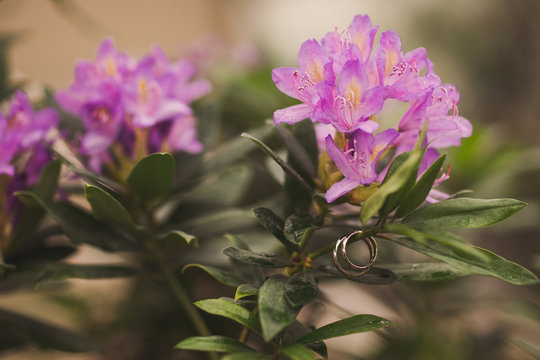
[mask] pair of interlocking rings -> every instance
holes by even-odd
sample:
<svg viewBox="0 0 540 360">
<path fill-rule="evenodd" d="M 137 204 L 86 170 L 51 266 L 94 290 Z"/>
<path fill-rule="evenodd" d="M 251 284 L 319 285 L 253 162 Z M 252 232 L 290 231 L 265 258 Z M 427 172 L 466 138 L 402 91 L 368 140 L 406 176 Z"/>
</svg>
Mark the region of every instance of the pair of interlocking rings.
<svg viewBox="0 0 540 360">
<path fill-rule="evenodd" d="M 344 237 L 339 239 L 336 243 L 333 250 L 333 260 L 336 267 L 342 274 L 348 277 L 358 277 L 364 275 L 372 268 L 378 253 L 378 247 L 374 238 L 370 236 L 365 236 L 361 238 L 366 244 L 368 248 L 370 257 L 368 263 L 364 265 L 358 265 L 353 263 L 348 256 L 346 248 L 349 240 L 357 235 L 363 235 L 362 230 L 357 230 Z M 340 262 L 338 256 L 339 253 L 350 269 L 345 269 Z"/>
</svg>

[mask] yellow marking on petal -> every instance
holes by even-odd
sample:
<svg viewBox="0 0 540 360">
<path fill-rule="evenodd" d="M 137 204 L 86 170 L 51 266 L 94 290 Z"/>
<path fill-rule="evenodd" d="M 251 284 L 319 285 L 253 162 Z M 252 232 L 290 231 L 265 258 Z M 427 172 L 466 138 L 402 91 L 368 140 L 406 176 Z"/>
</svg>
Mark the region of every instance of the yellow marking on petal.
<svg viewBox="0 0 540 360">
<path fill-rule="evenodd" d="M 116 77 L 118 75 L 117 70 L 116 62 L 115 61 L 113 58 L 108 58 L 106 62 L 106 73 L 112 77 Z"/>
<path fill-rule="evenodd" d="M 357 44 L 361 51 L 363 52 L 365 49 L 366 37 L 361 35 L 362 34 L 357 34 L 352 40 L 353 43 Z"/>
<path fill-rule="evenodd" d="M 355 109 L 360 103 L 360 101 L 363 89 L 356 79 L 353 78 L 349 83 L 346 88 L 345 92 L 345 96 L 349 102 Z"/>
<path fill-rule="evenodd" d="M 317 83 L 323 80 L 323 67 L 322 63 L 316 60 L 313 60 L 308 66 L 308 71 L 307 71 L 313 82 Z"/>
<path fill-rule="evenodd" d="M 395 51 L 391 50 L 386 53 L 386 63 L 384 73 L 388 77 L 393 71 L 394 66 L 398 63 L 399 59 L 399 55 L 397 51 Z"/>
<path fill-rule="evenodd" d="M 143 103 L 147 101 L 148 99 L 148 86 L 147 82 L 141 79 L 138 83 L 139 93 L 138 99 L 140 103 Z"/>
</svg>

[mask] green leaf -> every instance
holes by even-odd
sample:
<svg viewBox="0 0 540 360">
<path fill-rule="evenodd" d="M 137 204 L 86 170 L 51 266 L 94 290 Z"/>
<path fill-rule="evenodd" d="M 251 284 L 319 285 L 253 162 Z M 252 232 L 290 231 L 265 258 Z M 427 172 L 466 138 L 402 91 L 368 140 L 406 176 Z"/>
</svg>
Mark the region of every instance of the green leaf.
<svg viewBox="0 0 540 360">
<path fill-rule="evenodd" d="M 87 352 L 97 350 L 97 346 L 89 339 L 83 335 L 67 329 L 40 321 L 29 317 L 6 310 L 0 308 L 0 327 L 1 329 L 18 335 L 42 348 L 55 349 L 67 352 Z"/>
<path fill-rule="evenodd" d="M 290 156 L 294 159 L 294 163 L 298 166 L 299 170 L 306 175 L 304 178 L 307 182 L 311 182 L 316 176 L 316 166 L 313 162 L 310 156 L 306 150 L 303 146 L 291 132 L 282 125 L 278 125 L 280 126 L 276 126 L 276 130 L 279 137 L 285 146 L 288 151 Z"/>
<path fill-rule="evenodd" d="M 232 265 L 234 271 L 244 282 L 259 285 L 263 283 L 265 277 L 261 268 L 257 266 L 255 266 L 241 262 L 233 258 L 229 258 Z M 237 248 L 244 250 L 250 251 L 250 249 L 246 243 L 241 239 L 231 234 L 225 234 L 224 236 Z"/>
<path fill-rule="evenodd" d="M 237 287 L 235 294 L 235 298 L 234 296 L 235 301 L 245 297 L 256 295 L 259 293 L 259 288 L 253 286 L 249 284 L 242 284 Z"/>
<path fill-rule="evenodd" d="M 425 172 L 405 197 L 397 209 L 395 217 L 398 218 L 404 217 L 421 205 L 429 194 L 446 158 L 446 154 L 443 154 L 433 162 L 433 163 Z"/>
<path fill-rule="evenodd" d="M 292 323 L 291 323 L 287 329 L 287 333 L 292 339 L 294 341 L 312 331 L 312 329 L 297 320 L 296 320 Z M 307 344 L 307 347 L 314 351 L 320 355 L 325 359 L 328 359 L 328 352 L 325 343 L 321 341 L 322 342 L 316 342 L 311 344 Z"/>
<path fill-rule="evenodd" d="M 67 264 L 58 264 L 52 268 L 44 270 L 36 279 L 34 282 L 34 287 L 39 287 L 42 283 L 50 281 L 55 281 L 78 278 L 79 279 L 103 279 L 134 276 L 136 273 L 136 269 L 124 266 L 114 265 L 89 265 Z"/>
<path fill-rule="evenodd" d="M 531 272 L 517 264 L 509 261 L 487 250 L 478 247 L 474 247 L 476 251 L 482 254 L 482 258 L 470 254 L 437 242 L 427 238 L 424 243 L 417 242 L 409 238 L 404 238 L 398 237 L 391 240 L 401 245 L 407 247 L 423 254 L 444 262 L 461 271 L 472 274 L 485 275 L 495 277 L 515 285 L 527 285 L 534 284 L 539 282 L 538 278 Z"/>
<path fill-rule="evenodd" d="M 252 312 L 241 306 L 224 299 L 207 299 L 195 302 L 194 305 L 211 314 L 221 316 L 231 319 L 250 329 L 259 333 L 261 332 L 259 321 L 257 317 Z"/>
<path fill-rule="evenodd" d="M 189 350 L 206 351 L 225 352 L 243 352 L 252 350 L 251 348 L 244 344 L 236 340 L 227 337 L 221 336 L 200 336 L 195 337 L 190 337 L 183 340 L 174 347 L 178 349 Z"/>
<path fill-rule="evenodd" d="M 184 273 L 186 269 L 195 267 L 196 268 L 200 268 L 206 272 L 215 279 L 221 283 L 228 286 L 232 287 L 236 287 L 242 284 L 242 280 L 236 275 L 232 273 L 216 268 L 199 264 L 188 264 L 183 267 L 181 272 Z"/>
<path fill-rule="evenodd" d="M 391 284 L 398 280 L 395 274 L 393 274 L 390 270 L 373 267 L 367 273 L 360 277 L 353 278 L 349 278 L 344 275 L 337 270 L 335 266 L 321 266 L 316 269 L 321 272 L 315 274 L 316 280 L 323 280 L 328 278 L 333 279 L 345 279 L 356 282 L 361 283 L 376 285 L 384 285 Z"/>
<path fill-rule="evenodd" d="M 137 163 L 127 178 L 128 185 L 142 198 L 146 200 L 163 196 L 167 193 L 173 184 L 175 167 L 174 160 L 170 154 L 166 153 L 156 153 L 147 156 Z"/>
<path fill-rule="evenodd" d="M 448 264 L 439 262 L 425 262 L 423 263 L 410 263 L 388 264 L 381 264 L 380 266 L 393 272 L 397 276 L 400 281 L 439 281 L 450 280 L 470 275 L 472 273 L 459 270 Z"/>
<path fill-rule="evenodd" d="M 314 278 L 311 274 L 304 272 L 300 272 L 293 275 L 288 278 L 287 283 L 285 287 L 285 296 L 287 300 L 292 307 L 297 307 L 302 306 L 316 299 L 319 294 L 319 290 Z"/>
<path fill-rule="evenodd" d="M 216 170 L 235 161 L 241 160 L 245 158 L 247 154 L 256 149 L 256 145 L 251 142 L 246 142 L 245 139 L 240 138 L 236 138 L 233 140 L 229 141 L 212 151 L 206 153 L 203 158 L 204 166 L 207 170 Z M 262 139 L 268 138 L 274 132 L 275 126 L 273 123 L 249 131 L 256 137 Z"/>
<path fill-rule="evenodd" d="M 123 230 L 132 233 L 136 233 L 136 227 L 130 215 L 121 203 L 108 193 L 98 187 L 91 185 L 85 185 L 85 195 L 87 200 L 91 206 L 93 215 L 99 220 L 110 224 L 119 226 Z"/>
<path fill-rule="evenodd" d="M 343 336 L 356 333 L 371 331 L 387 326 L 396 326 L 393 322 L 373 315 L 364 314 L 362 315 L 358 315 L 332 323 L 315 330 L 295 341 L 300 344 L 309 344 L 332 338 Z"/>
<path fill-rule="evenodd" d="M 296 244 L 300 243 L 304 235 L 304 233 L 314 225 L 315 219 L 311 215 L 307 214 L 293 214 L 286 219 L 285 223 L 283 228 L 285 237 L 291 242 Z"/>
<path fill-rule="evenodd" d="M 255 143 L 268 155 L 284 170 L 284 172 L 290 175 L 303 187 L 310 193 L 313 191 L 311 186 L 288 164 L 278 155 L 264 143 L 258 139 L 246 133 L 243 133 L 240 135 L 249 139 Z"/>
<path fill-rule="evenodd" d="M 282 347 L 281 352 L 292 360 L 315 360 L 315 356 L 312 351 L 308 348 L 302 345 L 295 343 Z"/>
<path fill-rule="evenodd" d="M 222 358 L 222 360 L 274 360 L 275 358 L 271 356 L 263 354 L 250 352 L 243 352 L 239 353 L 232 353 L 227 355 Z"/>
<path fill-rule="evenodd" d="M 185 246 L 186 244 L 194 247 L 198 247 L 198 240 L 196 236 L 192 235 L 180 230 L 173 230 L 169 232 L 158 237 L 157 242 L 162 248 L 167 249 L 173 249 L 178 247 L 175 245 Z"/>
<path fill-rule="evenodd" d="M 426 243 L 430 240 L 438 243 L 456 252 L 479 258 L 481 260 L 486 260 L 486 257 L 472 245 L 457 235 L 448 232 L 440 231 L 420 231 L 402 224 L 386 224 L 384 228 L 391 232 L 406 236 L 422 244 Z"/>
<path fill-rule="evenodd" d="M 267 231 L 286 246 L 292 250 L 299 251 L 298 244 L 288 240 L 283 231 L 284 227 L 284 223 L 282 219 L 271 210 L 263 207 L 260 207 L 253 210 L 256 216 L 263 225 Z"/>
<path fill-rule="evenodd" d="M 34 186 L 33 191 L 42 199 L 46 202 L 50 202 L 53 198 L 56 192 L 61 168 L 61 162 L 57 160 L 48 163 L 43 169 L 41 173 L 37 184 Z"/>
<path fill-rule="evenodd" d="M 241 262 L 262 267 L 277 268 L 285 267 L 293 265 L 291 261 L 277 255 L 270 255 L 259 253 L 255 253 L 250 251 L 239 249 L 233 247 L 229 247 L 224 249 L 222 253 Z"/>
<path fill-rule="evenodd" d="M 300 308 L 293 308 L 285 298 L 285 287 L 287 283 L 287 279 L 283 277 L 271 277 L 266 280 L 260 290 L 258 299 L 259 311 L 259 315 L 263 337 L 266 342 L 270 341 L 279 333 L 295 320 Z"/>
<path fill-rule="evenodd" d="M 47 211 L 51 216 L 63 230 L 66 235 L 70 239 L 76 244 L 85 243 L 95 246 L 107 251 L 116 250 L 133 250 L 139 246 L 132 239 L 128 239 L 123 237 L 105 224 L 98 221 L 90 214 L 68 203 L 61 202 L 46 204 L 34 193 L 29 191 L 20 191 L 15 194 L 22 202 L 37 204 Z"/>
<path fill-rule="evenodd" d="M 23 211 L 17 227 L 15 231 L 11 246 L 24 243 L 28 239 L 34 234 L 45 212 L 44 208 L 40 207 L 26 207 Z M 49 203 L 53 198 L 57 190 L 58 180 L 61 168 L 61 163 L 58 161 L 51 161 L 43 169 L 37 184 L 34 186 L 33 190 L 45 203 Z"/>
<path fill-rule="evenodd" d="M 425 230 L 437 230 L 455 228 L 475 228 L 488 226 L 503 220 L 512 215 L 524 207 L 527 203 L 512 199 L 490 199 L 490 200 L 466 198 L 444 200 L 436 203 L 430 204 L 415 211 L 402 220 L 403 223 L 415 228 Z"/>
<path fill-rule="evenodd" d="M 408 157 L 382 185 L 378 190 L 365 201 L 362 207 L 360 216 L 361 220 L 364 225 L 380 210 L 385 215 L 394 209 L 398 204 L 405 192 L 414 184 L 414 180 L 423 154 L 423 149 L 419 148 L 412 151 Z M 388 198 L 394 194 L 400 195 L 391 199 Z M 413 179 L 412 185 L 410 179 Z"/>
</svg>

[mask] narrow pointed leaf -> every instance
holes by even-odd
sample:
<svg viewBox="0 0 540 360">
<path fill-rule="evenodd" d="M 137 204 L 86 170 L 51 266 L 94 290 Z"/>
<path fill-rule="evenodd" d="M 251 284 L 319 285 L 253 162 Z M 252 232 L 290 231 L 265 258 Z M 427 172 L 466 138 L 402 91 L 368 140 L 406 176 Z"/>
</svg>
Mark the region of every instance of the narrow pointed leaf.
<svg viewBox="0 0 540 360">
<path fill-rule="evenodd" d="M 249 284 L 242 284 L 237 287 L 237 288 L 234 299 L 235 299 L 235 301 L 245 297 L 257 295 L 259 292 L 259 288 L 253 286 Z"/>
<path fill-rule="evenodd" d="M 311 350 L 305 346 L 295 343 L 282 347 L 281 352 L 292 360 L 315 360 L 315 356 Z"/>
<path fill-rule="evenodd" d="M 315 300 L 319 294 L 319 290 L 314 278 L 311 274 L 304 272 L 299 272 L 289 277 L 285 287 L 285 296 L 287 300 L 292 307 L 299 307 Z"/>
<path fill-rule="evenodd" d="M 412 188 L 400 204 L 396 212 L 396 218 L 404 217 L 414 210 L 424 202 L 433 186 L 434 183 L 441 169 L 447 154 L 443 154 L 433 162 L 433 163 L 424 173 L 418 181 Z"/>
<path fill-rule="evenodd" d="M 132 240 L 123 237 L 105 224 L 95 219 L 92 215 L 87 213 L 81 209 L 65 202 L 60 202 L 45 204 L 35 193 L 28 191 L 20 191 L 15 194 L 22 202 L 37 204 L 47 211 L 51 216 L 63 230 L 66 235 L 74 244 L 86 243 L 100 248 L 107 251 L 116 250 L 132 250 L 138 247 Z"/>
<path fill-rule="evenodd" d="M 418 229 L 427 230 L 436 230 L 456 228 L 475 228 L 488 226 L 503 220 L 512 215 L 524 207 L 526 203 L 512 199 L 490 199 L 490 200 L 466 198 L 453 199 L 445 200 L 425 206 L 413 212 L 404 218 L 402 222 L 407 225 Z"/>
<path fill-rule="evenodd" d="M 275 255 L 269 255 L 260 253 L 256 253 L 249 251 L 230 247 L 223 250 L 223 254 L 242 262 L 245 263 L 262 267 L 277 268 L 285 267 L 293 265 L 291 261 L 282 257 Z"/>
<path fill-rule="evenodd" d="M 221 283 L 228 286 L 232 287 L 236 287 L 242 284 L 242 280 L 238 276 L 234 274 L 214 267 L 197 264 L 187 264 L 182 268 L 182 273 L 189 268 L 193 268 L 193 267 L 202 269 L 215 279 Z"/>
<path fill-rule="evenodd" d="M 429 239 L 422 243 L 413 240 L 409 238 L 398 237 L 391 240 L 392 241 L 428 256 L 447 263 L 461 271 L 479 275 L 485 275 L 495 277 L 515 285 L 526 285 L 535 284 L 539 282 L 538 278 L 528 270 L 489 251 L 475 246 L 476 250 L 481 253 L 486 260 L 471 255 L 471 254 L 454 249 Z"/>
<path fill-rule="evenodd" d="M 34 286 L 36 287 L 40 286 L 43 282 L 71 279 L 103 279 L 134 276 L 136 273 L 136 269 L 130 267 L 115 265 L 89 265 L 67 264 L 59 264 L 50 269 L 46 269 L 38 276 L 34 282 Z"/>
<path fill-rule="evenodd" d="M 303 237 L 304 233 L 314 225 L 315 219 L 311 215 L 307 214 L 293 214 L 286 219 L 284 226 L 284 234 L 287 240 L 296 244 L 300 243 Z"/>
<path fill-rule="evenodd" d="M 26 340 L 42 348 L 59 350 L 72 353 L 93 351 L 97 350 L 97 346 L 88 338 L 83 335 L 68 329 L 67 329 L 32 318 L 6 310 L 0 308 L 0 328 L 5 331 L 11 332 L 22 336 Z"/>
<path fill-rule="evenodd" d="M 177 230 L 173 230 L 161 236 L 157 239 L 158 244 L 163 248 L 168 249 L 173 249 L 177 247 L 176 244 L 180 246 L 189 245 L 193 247 L 198 247 L 198 240 L 196 236 L 187 233 L 183 231 Z"/>
<path fill-rule="evenodd" d="M 291 323 L 287 329 L 287 333 L 294 341 L 299 338 L 311 332 L 313 330 L 296 319 L 293 323 Z M 321 341 L 322 342 L 317 342 L 305 345 L 320 355 L 325 359 L 328 359 L 328 352 L 325 343 Z"/>
<path fill-rule="evenodd" d="M 259 315 L 263 337 L 266 342 L 270 341 L 279 333 L 295 320 L 300 308 L 293 308 L 285 298 L 285 287 L 287 282 L 286 278 L 280 277 L 270 277 L 263 285 L 260 290 L 258 299 L 259 311 Z"/>
<path fill-rule="evenodd" d="M 263 354 L 251 352 L 241 352 L 237 353 L 232 353 L 227 355 L 222 358 L 222 360 L 274 360 L 275 358 L 271 356 Z"/>
<path fill-rule="evenodd" d="M 288 240 L 283 231 L 284 227 L 284 223 L 282 219 L 271 210 L 263 207 L 260 207 L 253 210 L 256 216 L 266 229 L 270 233 L 287 247 L 296 251 L 300 250 L 297 244 Z"/>
<path fill-rule="evenodd" d="M 381 211 L 386 214 L 393 210 L 399 203 L 399 201 L 393 199 L 391 206 L 384 202 L 394 193 L 406 191 L 414 184 L 414 178 L 418 169 L 422 157 L 423 151 L 422 149 L 417 149 L 412 151 L 408 157 L 397 169 L 387 181 L 383 183 L 379 189 L 365 201 L 362 207 L 360 217 L 363 224 L 366 224 L 368 220 L 376 214 L 384 206 L 386 207 Z M 410 179 L 413 178 L 413 183 L 410 185 Z"/>
<path fill-rule="evenodd" d="M 302 171 L 307 176 L 303 178 L 308 182 L 311 182 L 316 175 L 316 165 L 312 161 L 310 156 L 304 147 L 303 147 L 292 133 L 282 125 L 280 126 L 276 126 L 276 130 L 279 137 L 287 149 L 291 157 L 294 158 L 294 163 L 297 164 Z"/>
<path fill-rule="evenodd" d="M 146 200 L 153 198 L 164 196 L 172 186 L 174 178 L 175 166 L 173 157 L 167 153 L 156 153 L 147 156 L 137 163 L 127 178 L 127 183 L 133 190 L 137 194 L 142 198 Z"/>
<path fill-rule="evenodd" d="M 249 139 L 255 143 L 268 155 L 288 174 L 292 176 L 297 182 L 309 192 L 312 193 L 312 188 L 297 172 L 278 155 L 264 143 L 258 139 L 246 133 L 243 133 L 240 135 Z"/>
<path fill-rule="evenodd" d="M 387 264 L 381 264 L 380 266 L 391 271 L 397 276 L 400 281 L 440 281 L 449 280 L 471 275 L 471 273 L 455 268 L 447 263 L 437 262 L 425 262 L 423 263 L 409 263 Z"/>
<path fill-rule="evenodd" d="M 130 215 L 121 203 L 104 190 L 92 185 L 85 185 L 85 195 L 92 208 L 92 212 L 96 219 L 103 221 L 112 225 L 117 225 L 125 231 L 134 233 L 136 231 L 134 223 Z"/>
<path fill-rule="evenodd" d="M 46 202 L 51 201 L 57 189 L 59 174 L 60 176 L 61 165 L 60 161 L 51 161 L 44 167 L 41 173 L 37 184 L 34 186 L 33 191 L 42 199 Z"/>
<path fill-rule="evenodd" d="M 258 318 L 252 312 L 241 306 L 223 299 L 208 299 L 206 300 L 201 300 L 193 303 L 199 308 L 211 314 L 229 318 L 252 330 L 260 333 L 261 330 Z"/>
<path fill-rule="evenodd" d="M 257 285 L 262 285 L 264 278 L 263 270 L 259 267 L 242 262 L 230 257 L 230 261 L 232 265 L 234 272 L 246 283 L 251 283 Z M 237 248 L 243 250 L 250 251 L 249 246 L 241 239 L 231 234 L 225 234 L 224 236 Z"/>
<path fill-rule="evenodd" d="M 300 344 L 308 344 L 324 340 L 356 333 L 371 331 L 387 326 L 396 326 L 393 322 L 373 315 L 363 314 L 365 315 L 358 315 L 332 323 L 315 330 L 295 341 Z"/>
<path fill-rule="evenodd" d="M 178 349 L 189 350 L 204 351 L 227 352 L 242 352 L 251 351 L 252 349 L 246 345 L 234 339 L 222 336 L 199 336 L 195 337 L 190 337 L 183 340 L 174 347 Z"/>
<path fill-rule="evenodd" d="M 354 278 L 349 278 L 347 277 L 337 270 L 335 266 L 321 266 L 316 269 L 320 271 L 314 275 L 317 280 L 332 279 L 346 279 L 350 281 L 367 284 L 376 285 L 386 285 L 391 284 L 398 280 L 397 276 L 390 270 L 377 267 L 372 267 L 369 272 L 360 277 Z"/>
</svg>

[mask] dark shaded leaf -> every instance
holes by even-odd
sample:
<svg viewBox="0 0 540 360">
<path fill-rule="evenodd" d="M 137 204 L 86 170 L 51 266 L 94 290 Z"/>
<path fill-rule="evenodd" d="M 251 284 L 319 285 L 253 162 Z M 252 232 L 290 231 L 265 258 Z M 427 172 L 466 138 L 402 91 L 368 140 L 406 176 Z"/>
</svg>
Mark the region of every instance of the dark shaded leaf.
<svg viewBox="0 0 540 360">
<path fill-rule="evenodd" d="M 390 270 L 373 267 L 367 273 L 360 277 L 353 278 L 349 278 L 340 273 L 334 266 L 321 266 L 316 269 L 323 273 L 316 273 L 315 278 L 319 280 L 323 280 L 329 278 L 333 279 L 338 278 L 347 279 L 351 281 L 368 284 L 375 285 L 384 285 L 391 284 L 398 280 L 396 275 L 391 272 Z"/>
<path fill-rule="evenodd" d="M 270 255 L 259 253 L 255 253 L 250 251 L 238 249 L 233 247 L 229 247 L 224 249 L 222 253 L 239 261 L 245 263 L 262 267 L 277 268 L 291 266 L 292 262 L 282 257 L 275 255 Z"/>
<path fill-rule="evenodd" d="M 216 268 L 199 264 L 188 264 L 183 267 L 182 274 L 186 269 L 194 267 L 202 269 L 215 279 L 221 283 L 228 286 L 232 287 L 236 287 L 242 284 L 242 280 L 236 275 L 232 273 Z"/>
<path fill-rule="evenodd" d="M 21 191 L 16 194 L 23 202 L 37 204 L 44 208 L 64 231 L 64 232 L 75 244 L 86 243 L 100 248 L 107 251 L 116 250 L 131 250 L 139 248 L 132 240 L 128 240 L 117 233 L 105 224 L 98 221 L 91 215 L 80 209 L 66 202 L 60 202 L 48 204 L 43 203 L 35 193 L 27 191 Z"/>
<path fill-rule="evenodd" d="M 175 168 L 174 158 L 169 153 L 156 153 L 147 156 L 137 163 L 127 178 L 127 183 L 133 190 L 137 194 L 144 200 L 164 196 L 169 190 L 173 184 Z"/>
<path fill-rule="evenodd" d="M 271 210 L 263 207 L 260 207 L 253 210 L 256 216 L 263 225 L 272 235 L 286 246 L 291 249 L 296 251 L 300 250 L 297 244 L 288 240 L 285 235 L 283 231 L 284 227 L 284 223 L 282 219 Z"/>
<path fill-rule="evenodd" d="M 443 154 L 433 162 L 433 163 L 424 173 L 418 181 L 412 188 L 403 200 L 396 211 L 395 217 L 398 218 L 404 217 L 414 210 L 424 202 L 430 191 L 441 169 L 447 154 Z"/>
<path fill-rule="evenodd" d="M 285 288 L 287 281 L 285 277 L 271 277 L 266 280 L 260 290 L 258 299 L 259 311 L 259 315 L 263 337 L 266 342 L 270 341 L 279 333 L 295 320 L 300 308 L 293 308 L 285 298 Z"/>
<path fill-rule="evenodd" d="M 223 352 L 243 352 L 252 350 L 251 348 L 244 344 L 234 339 L 222 336 L 200 336 L 196 337 L 190 337 L 183 340 L 174 347 L 178 349 L 189 350 L 208 351 Z"/>
<path fill-rule="evenodd" d="M 286 219 L 284 226 L 284 234 L 287 239 L 291 242 L 298 244 L 300 243 L 306 231 L 314 226 L 315 220 L 311 215 L 307 214 L 293 214 Z"/>
<path fill-rule="evenodd" d="M 283 169 L 283 171 L 291 176 L 303 187 L 310 193 L 312 192 L 312 187 L 288 164 L 284 160 L 265 144 L 258 139 L 246 133 L 243 133 L 240 135 L 249 139 L 255 143 L 268 155 Z"/>
<path fill-rule="evenodd" d="M 93 215 L 99 220 L 109 224 L 118 226 L 123 230 L 130 233 L 136 233 L 136 227 L 130 215 L 121 203 L 108 193 L 98 187 L 91 185 L 85 185 L 85 195 L 87 200 L 91 206 Z"/>
<path fill-rule="evenodd" d="M 222 358 L 222 360 L 274 360 L 275 358 L 271 356 L 263 354 L 250 352 L 243 352 L 239 353 L 232 353 L 227 355 Z"/>
<path fill-rule="evenodd" d="M 241 278 L 246 282 L 257 285 L 261 285 L 264 280 L 264 275 L 262 270 L 260 267 L 251 265 L 237 260 L 233 258 L 229 258 L 231 263 L 232 263 L 234 272 Z M 225 234 L 224 236 L 238 249 L 250 251 L 250 249 L 245 242 L 241 239 L 231 234 Z"/>
<path fill-rule="evenodd" d="M 163 249 L 174 249 L 185 246 L 185 245 L 189 245 L 193 247 L 198 247 L 198 240 L 195 236 L 179 230 L 174 230 L 169 232 L 158 237 L 157 242 L 159 246 Z"/>
<path fill-rule="evenodd" d="M 418 242 L 408 238 L 397 237 L 392 239 L 392 241 L 409 248 L 436 259 L 447 263 L 459 270 L 468 273 L 495 277 L 510 283 L 518 285 L 527 285 L 534 284 L 539 282 L 538 278 L 531 272 L 517 264 L 509 261 L 487 250 L 477 247 L 474 248 L 482 254 L 482 258 L 454 249 L 432 240 L 428 239 L 423 243 Z"/>
<path fill-rule="evenodd" d="M 287 329 L 287 334 L 292 337 L 293 341 L 311 332 L 313 330 L 307 326 L 296 320 L 292 323 L 291 323 Z M 324 357 L 322 358 L 328 359 L 328 355 L 327 348 L 324 342 L 320 341 L 322 342 L 317 342 L 310 344 L 305 345 L 320 355 Z"/>
<path fill-rule="evenodd" d="M 299 272 L 289 277 L 286 284 L 285 289 L 285 296 L 287 300 L 292 307 L 297 307 L 302 306 L 314 300 L 318 297 L 319 290 L 314 278 L 311 274 L 304 272 Z"/>
<path fill-rule="evenodd" d="M 204 300 L 201 300 L 194 303 L 197 307 L 211 314 L 228 318 L 233 320 L 250 329 L 259 333 L 261 332 L 259 320 L 252 312 L 241 306 L 224 299 L 208 299 Z"/>
<path fill-rule="evenodd" d="M 115 265 L 89 265 L 67 264 L 56 264 L 53 268 L 44 270 L 36 279 L 34 282 L 34 287 L 39 287 L 42 283 L 50 281 L 55 281 L 78 278 L 79 279 L 103 279 L 134 276 L 136 273 L 136 269 L 130 267 Z"/>
<path fill-rule="evenodd" d="M 362 315 L 358 315 L 332 323 L 315 330 L 295 341 L 300 344 L 308 344 L 328 339 L 347 335 L 357 333 L 371 331 L 387 326 L 396 326 L 393 322 L 373 315 L 364 314 Z"/>
<path fill-rule="evenodd" d="M 42 348 L 53 349 L 69 352 L 85 352 L 97 350 L 96 345 L 91 340 L 79 333 L 34 319 L 26 316 L 2 309 L 0 309 L 0 328 L 5 331 L 9 331 L 32 343 L 37 345 Z"/>
<path fill-rule="evenodd" d="M 303 177 L 306 182 L 311 183 L 316 176 L 316 165 L 306 150 L 303 146 L 291 132 L 282 125 L 277 125 L 276 130 L 278 135 L 288 151 L 290 156 L 294 159 L 294 164 L 296 164 L 301 171 L 299 172 L 306 174 Z"/>
<path fill-rule="evenodd" d="M 524 207 L 527 203 L 512 199 L 490 199 L 490 200 L 466 198 L 456 198 L 442 201 L 428 205 L 417 210 L 404 218 L 402 222 L 407 225 L 418 229 L 429 230 L 438 230 L 454 228 L 472 228 L 488 226 L 503 220 L 512 215 Z"/>
</svg>

